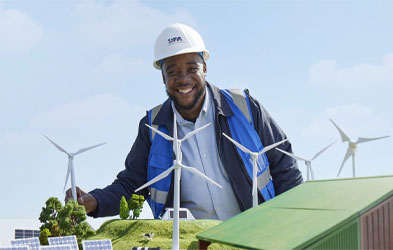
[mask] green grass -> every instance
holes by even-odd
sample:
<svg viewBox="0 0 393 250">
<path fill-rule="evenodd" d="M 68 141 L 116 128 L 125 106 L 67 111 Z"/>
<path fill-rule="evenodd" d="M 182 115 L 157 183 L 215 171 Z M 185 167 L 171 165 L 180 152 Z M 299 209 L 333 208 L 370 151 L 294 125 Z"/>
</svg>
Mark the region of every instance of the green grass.
<svg viewBox="0 0 393 250">
<path fill-rule="evenodd" d="M 88 238 L 89 240 L 104 239 L 111 239 L 114 250 L 129 250 L 133 247 L 159 247 L 162 249 L 171 249 L 172 243 L 172 221 L 154 220 L 118 220 L 110 220 L 104 223 L 97 231 L 95 236 Z M 193 221 L 180 221 L 180 249 L 198 249 L 198 242 L 195 235 L 212 227 L 222 222 L 221 221 L 215 220 L 197 220 Z M 211 244 L 208 249 L 235 249 L 227 246 L 216 244 Z M 150 233 L 153 232 L 154 234 L 153 240 L 148 240 L 142 236 L 146 233 Z"/>
</svg>

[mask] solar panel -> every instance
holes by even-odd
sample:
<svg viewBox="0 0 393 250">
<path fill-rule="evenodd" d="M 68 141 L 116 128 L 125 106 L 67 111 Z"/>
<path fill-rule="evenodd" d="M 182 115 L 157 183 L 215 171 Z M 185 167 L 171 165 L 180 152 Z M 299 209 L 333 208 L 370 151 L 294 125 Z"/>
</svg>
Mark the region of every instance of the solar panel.
<svg viewBox="0 0 393 250">
<path fill-rule="evenodd" d="M 103 240 L 86 240 L 82 241 L 83 249 L 84 250 L 112 250 L 112 244 L 110 239 L 107 239 Z"/>
<path fill-rule="evenodd" d="M 40 234 L 40 230 L 30 229 L 15 229 L 15 239 L 30 238 L 35 237 L 39 237 Z"/>
<path fill-rule="evenodd" d="M 48 239 L 49 245 L 71 245 L 71 250 L 79 250 L 76 236 L 74 235 L 70 235 L 72 236 L 53 237 L 49 237 Z"/>
<path fill-rule="evenodd" d="M 40 250 L 72 250 L 72 246 L 68 244 L 69 245 L 54 245 L 44 246 L 40 246 Z"/>
<path fill-rule="evenodd" d="M 29 246 L 25 245 L 23 246 L 14 246 L 4 247 L 0 247 L 0 250 L 29 250 Z"/>
<path fill-rule="evenodd" d="M 30 238 L 20 239 L 11 240 L 10 242 L 12 246 L 29 246 L 29 249 L 32 250 L 39 250 L 40 242 L 38 237 L 34 238 Z"/>
</svg>

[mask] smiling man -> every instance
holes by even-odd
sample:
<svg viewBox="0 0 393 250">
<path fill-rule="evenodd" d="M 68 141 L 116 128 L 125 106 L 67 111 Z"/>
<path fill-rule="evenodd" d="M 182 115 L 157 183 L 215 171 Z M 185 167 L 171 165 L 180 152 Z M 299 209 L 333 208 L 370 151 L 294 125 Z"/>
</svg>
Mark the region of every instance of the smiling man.
<svg viewBox="0 0 393 250">
<path fill-rule="evenodd" d="M 221 189 L 186 171 L 182 171 L 180 201 L 181 207 L 188 208 L 196 219 L 214 219 L 225 220 L 247 209 L 252 207 L 252 163 L 249 155 L 241 151 L 221 134 L 225 133 L 253 151 L 261 151 L 263 147 L 284 140 L 286 136 L 258 101 L 251 97 L 248 90 L 223 90 L 205 81 L 207 70 L 206 60 L 210 57 L 202 38 L 194 29 L 182 24 L 172 24 L 162 31 L 156 42 L 154 67 L 162 71 L 162 78 L 169 98 L 163 103 L 150 110 L 140 121 L 138 135 L 125 162 L 125 169 L 118 174 L 116 180 L 110 185 L 102 189 L 96 189 L 88 193 L 77 188 L 78 202 L 86 207 L 88 214 L 95 217 L 109 216 L 118 214 L 121 195 L 129 199 L 136 189 L 171 167 L 174 156 L 171 143 L 149 130 L 144 124 L 149 124 L 172 136 L 173 132 L 173 117 L 176 116 L 179 137 L 181 138 L 186 134 L 209 123 L 213 124 L 182 143 L 183 164 L 194 167 L 224 187 Z M 258 158 L 258 203 L 267 201 L 299 184 L 303 181 L 295 160 L 276 150 L 270 150 Z M 147 199 L 155 218 L 159 218 L 167 207 L 173 207 L 173 178 L 172 174 L 139 192 Z M 292 153 L 291 143 L 287 142 L 278 147 Z M 71 198 L 71 191 L 67 190 L 66 201 Z"/>
</svg>

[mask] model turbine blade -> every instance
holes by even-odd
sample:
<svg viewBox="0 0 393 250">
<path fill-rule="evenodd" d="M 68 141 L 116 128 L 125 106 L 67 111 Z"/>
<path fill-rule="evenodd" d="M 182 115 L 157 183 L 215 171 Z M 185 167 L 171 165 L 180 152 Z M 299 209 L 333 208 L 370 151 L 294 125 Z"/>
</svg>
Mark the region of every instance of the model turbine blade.
<svg viewBox="0 0 393 250">
<path fill-rule="evenodd" d="M 349 145 L 348 148 L 343 160 L 343 161 L 339 170 L 337 177 L 339 177 L 340 174 L 343 167 L 345 163 L 348 159 L 353 153 L 353 151 L 350 147 Z"/>
<path fill-rule="evenodd" d="M 277 150 L 295 159 L 300 161 L 304 161 L 306 162 L 307 160 L 303 158 L 297 156 L 293 154 L 278 148 L 274 148 Z"/>
<path fill-rule="evenodd" d="M 278 142 L 265 147 L 264 148 L 263 150 L 258 153 L 258 155 L 260 155 L 270 150 L 287 141 L 288 141 L 288 139 L 284 139 L 284 140 Z"/>
<path fill-rule="evenodd" d="M 383 136 L 381 137 L 371 138 L 367 138 L 359 137 L 357 141 L 356 140 L 356 144 L 361 143 L 362 143 L 375 140 L 382 139 L 390 137 L 391 136 Z"/>
<path fill-rule="evenodd" d="M 71 174 L 72 162 L 72 158 L 69 158 L 68 167 L 66 177 L 65 183 L 64 187 L 63 192 L 65 192 L 67 183 L 70 175 Z"/>
<path fill-rule="evenodd" d="M 325 151 L 337 141 L 337 140 L 333 142 L 327 146 L 317 153 L 315 155 L 311 160 L 312 161 Z"/>
<path fill-rule="evenodd" d="M 175 167 L 176 166 L 173 166 L 171 167 L 159 175 L 154 178 L 137 189 L 134 191 L 137 192 L 155 183 L 168 176 L 170 173 Z"/>
<path fill-rule="evenodd" d="M 348 141 L 349 143 L 350 139 L 338 126 L 338 124 L 337 126 L 331 118 L 330 120 L 337 129 L 339 131 L 342 141 L 343 142 Z"/>
<path fill-rule="evenodd" d="M 155 132 L 157 133 L 166 139 L 170 141 L 173 141 L 173 138 L 169 136 L 161 131 L 160 131 L 157 129 L 147 124 L 144 124 Z"/>
<path fill-rule="evenodd" d="M 207 124 L 190 132 L 185 135 L 180 141 L 182 142 L 184 141 L 198 132 L 207 127 L 212 124 L 210 123 L 208 124 Z"/>
<path fill-rule="evenodd" d="M 42 135 L 54 145 L 58 150 L 63 152 L 67 154 L 67 155 L 71 155 L 69 153 L 57 144 L 47 136 L 46 135 L 42 133 Z"/>
<path fill-rule="evenodd" d="M 103 143 L 92 146 L 84 148 L 83 148 L 79 150 L 75 153 L 73 154 L 76 155 L 82 153 L 95 148 L 100 146 L 106 144 L 106 143 L 107 142 Z"/>
<path fill-rule="evenodd" d="M 201 177 L 205 179 L 211 183 L 221 188 L 222 188 L 222 186 L 210 178 L 205 175 L 195 168 L 186 166 L 182 164 L 179 164 L 181 167 L 188 171 L 200 176 Z"/>
<path fill-rule="evenodd" d="M 224 133 L 222 133 L 225 137 L 238 147 L 244 152 L 246 153 L 253 154 L 253 152 L 246 148 L 242 145 L 228 136 Z"/>
</svg>

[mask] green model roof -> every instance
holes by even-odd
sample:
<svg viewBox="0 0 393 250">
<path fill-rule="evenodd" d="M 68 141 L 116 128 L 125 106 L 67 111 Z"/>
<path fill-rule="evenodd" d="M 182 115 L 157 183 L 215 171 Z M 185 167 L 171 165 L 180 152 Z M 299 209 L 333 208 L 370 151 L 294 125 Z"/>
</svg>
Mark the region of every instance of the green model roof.
<svg viewBox="0 0 393 250">
<path fill-rule="evenodd" d="M 321 238 L 348 223 L 355 220 L 361 214 L 393 195 L 393 176 L 374 177 L 313 181 L 307 182 L 255 208 L 250 209 L 208 230 L 197 235 L 198 239 L 213 242 L 217 242 L 252 249 L 282 249 L 306 247 Z"/>
</svg>

